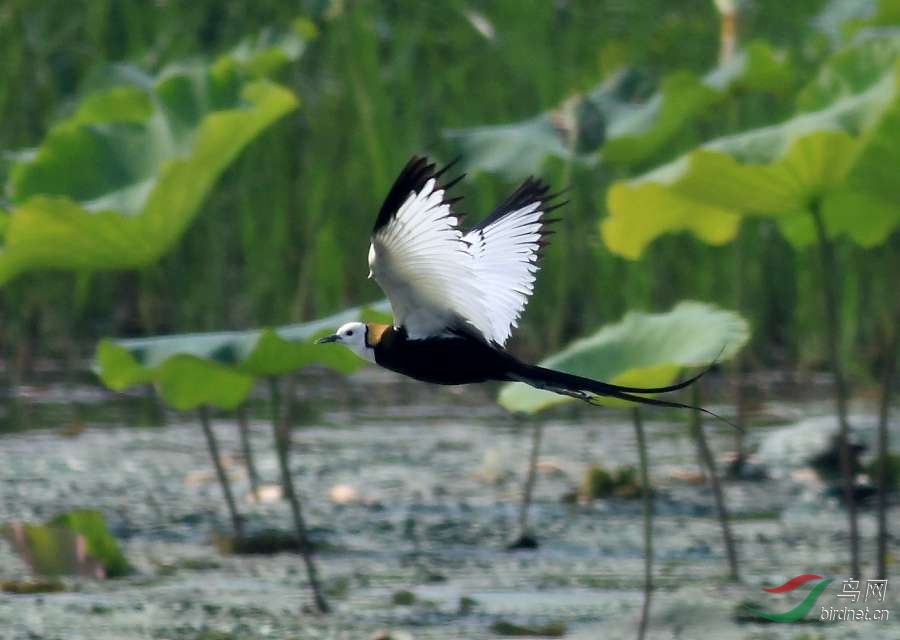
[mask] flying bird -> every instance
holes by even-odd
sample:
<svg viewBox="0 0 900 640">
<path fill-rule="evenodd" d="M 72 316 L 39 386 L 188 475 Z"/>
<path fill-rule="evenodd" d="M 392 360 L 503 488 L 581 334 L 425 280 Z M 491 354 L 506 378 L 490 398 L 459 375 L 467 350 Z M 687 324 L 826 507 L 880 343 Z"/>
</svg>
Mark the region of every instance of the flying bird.
<svg viewBox="0 0 900 640">
<path fill-rule="evenodd" d="M 480 223 L 466 232 L 459 228 L 459 216 L 453 208 L 458 199 L 447 194 L 463 176 L 445 183 L 443 178 L 452 164 L 439 170 L 425 158 L 416 156 L 409 161 L 394 182 L 376 218 L 368 256 L 369 274 L 387 294 L 394 316 L 394 325 L 350 322 L 317 342 L 341 344 L 362 358 L 399 373 L 424 382 L 452 385 L 498 381 L 515 381 L 591 403 L 604 396 L 649 405 L 707 410 L 686 404 L 637 395 L 675 391 L 691 384 L 707 371 L 673 385 L 651 388 L 620 386 L 522 362 L 504 348 L 533 291 L 541 255 L 549 234 L 547 214 L 565 205 L 541 180 L 529 177 Z"/>
</svg>

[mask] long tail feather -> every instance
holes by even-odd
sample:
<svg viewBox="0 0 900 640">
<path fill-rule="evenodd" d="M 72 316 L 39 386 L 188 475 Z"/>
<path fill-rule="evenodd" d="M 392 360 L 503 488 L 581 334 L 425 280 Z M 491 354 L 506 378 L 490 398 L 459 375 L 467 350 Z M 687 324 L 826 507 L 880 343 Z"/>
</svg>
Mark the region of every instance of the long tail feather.
<svg viewBox="0 0 900 640">
<path fill-rule="evenodd" d="M 737 426 L 719 415 L 702 407 L 689 404 L 637 395 L 634 393 L 656 393 L 681 389 L 691 384 L 708 372 L 709 368 L 682 382 L 666 387 L 649 388 L 625 387 L 524 363 L 518 363 L 519 367 L 513 378 L 531 386 L 582 400 L 591 404 L 596 404 L 597 396 L 611 397 L 645 405 L 696 410 L 722 421 L 739 430 Z"/>
</svg>

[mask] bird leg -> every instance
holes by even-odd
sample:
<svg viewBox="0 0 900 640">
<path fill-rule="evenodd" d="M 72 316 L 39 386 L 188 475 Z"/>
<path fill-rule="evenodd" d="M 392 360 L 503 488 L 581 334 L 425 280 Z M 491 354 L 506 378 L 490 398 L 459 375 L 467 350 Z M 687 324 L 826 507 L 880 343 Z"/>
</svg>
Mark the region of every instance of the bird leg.
<svg viewBox="0 0 900 640">
<path fill-rule="evenodd" d="M 599 396 L 586 391 L 569 389 L 553 385 L 536 380 L 518 376 L 511 376 L 515 381 L 522 382 L 536 388 L 580 400 L 592 405 L 598 405 Z"/>
</svg>

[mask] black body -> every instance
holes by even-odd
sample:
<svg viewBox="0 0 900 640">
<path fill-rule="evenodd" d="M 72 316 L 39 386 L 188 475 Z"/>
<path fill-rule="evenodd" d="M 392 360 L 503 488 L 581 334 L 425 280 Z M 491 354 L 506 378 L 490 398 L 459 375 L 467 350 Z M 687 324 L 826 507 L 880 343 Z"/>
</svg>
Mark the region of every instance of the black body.
<svg viewBox="0 0 900 640">
<path fill-rule="evenodd" d="M 437 337 L 420 340 L 409 340 L 404 329 L 389 327 L 382 335 L 374 350 L 376 363 L 383 367 L 421 381 L 438 384 L 453 385 L 484 382 L 491 380 L 512 380 L 509 374 L 517 362 L 511 355 L 482 341 L 461 333 L 443 337 Z"/>
<path fill-rule="evenodd" d="M 620 386 L 521 362 L 503 349 L 463 332 L 420 340 L 409 340 L 403 328 L 387 327 L 374 349 L 376 363 L 383 367 L 424 382 L 447 385 L 456 385 L 492 381 L 519 381 L 534 387 L 594 403 L 597 396 L 613 397 L 645 405 L 695 409 L 720 419 L 721 417 L 701 407 L 634 394 L 667 392 L 685 388 L 706 373 L 707 369 L 690 378 L 669 386 L 650 388 Z"/>
</svg>

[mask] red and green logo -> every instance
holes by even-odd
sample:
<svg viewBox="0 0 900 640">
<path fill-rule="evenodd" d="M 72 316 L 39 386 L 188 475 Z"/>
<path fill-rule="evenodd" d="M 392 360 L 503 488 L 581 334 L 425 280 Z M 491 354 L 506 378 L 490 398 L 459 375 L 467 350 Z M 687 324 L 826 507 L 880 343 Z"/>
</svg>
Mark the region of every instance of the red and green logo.
<svg viewBox="0 0 900 640">
<path fill-rule="evenodd" d="M 825 579 L 821 576 L 814 574 L 803 574 L 792 578 L 778 587 L 762 588 L 765 592 L 778 594 L 789 592 L 810 581 L 819 580 L 820 582 L 813 587 L 800 604 L 788 611 L 781 613 L 770 613 L 754 609 L 748 606 L 744 605 L 750 611 L 764 618 L 774 622 L 795 622 L 801 619 L 811 610 L 820 594 L 834 578 Z"/>
</svg>

